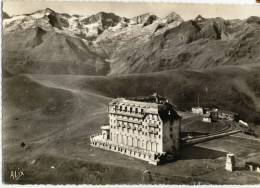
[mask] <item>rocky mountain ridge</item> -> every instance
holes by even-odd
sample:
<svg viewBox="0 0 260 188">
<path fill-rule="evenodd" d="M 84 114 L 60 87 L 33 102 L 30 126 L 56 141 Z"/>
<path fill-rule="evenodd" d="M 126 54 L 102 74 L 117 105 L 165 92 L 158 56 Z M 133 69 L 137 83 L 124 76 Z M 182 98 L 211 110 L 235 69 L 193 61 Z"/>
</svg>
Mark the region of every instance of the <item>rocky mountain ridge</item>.
<svg viewBox="0 0 260 188">
<path fill-rule="evenodd" d="M 150 13 L 146 13 L 132 18 L 131 19 L 123 17 L 118 16 L 113 13 L 100 12 L 96 14 L 88 16 L 78 15 L 70 15 L 66 13 L 58 13 L 51 9 L 47 8 L 46 9 L 37 11 L 29 14 L 18 15 L 10 17 L 7 13 L 4 12 L 4 19 L 3 23 L 5 32 L 16 32 L 20 30 L 35 27 L 42 27 L 47 30 L 51 30 L 55 29 L 57 33 L 60 32 L 65 34 L 69 34 L 72 36 L 80 36 L 80 38 L 84 38 L 89 40 L 94 39 L 104 31 L 112 27 L 115 27 L 112 29 L 114 31 L 128 26 L 142 24 L 140 25 L 146 26 L 152 24 L 154 21 L 166 23 L 170 23 L 174 21 L 182 22 L 183 20 L 180 16 L 173 12 L 166 17 L 162 19 Z"/>
<path fill-rule="evenodd" d="M 177 14 L 173 12 L 164 18 L 160 18 L 152 13 L 147 13 L 131 18 L 121 17 L 112 13 L 100 12 L 94 15 L 87 16 L 75 15 L 71 15 L 64 13 L 58 13 L 50 9 L 45 9 L 28 14 L 4 17 L 3 23 L 4 38 L 3 42 L 4 46 L 4 70 L 14 74 L 22 72 L 26 73 L 75 74 L 99 74 L 103 75 L 112 74 L 127 74 L 149 72 L 154 72 L 171 69 L 182 69 L 199 70 L 226 65 L 243 65 L 254 64 L 258 65 L 260 61 L 260 50 L 258 47 L 260 43 L 260 18 L 252 16 L 244 20 L 226 20 L 222 18 L 204 18 L 200 15 L 192 20 L 185 21 Z"/>
</svg>

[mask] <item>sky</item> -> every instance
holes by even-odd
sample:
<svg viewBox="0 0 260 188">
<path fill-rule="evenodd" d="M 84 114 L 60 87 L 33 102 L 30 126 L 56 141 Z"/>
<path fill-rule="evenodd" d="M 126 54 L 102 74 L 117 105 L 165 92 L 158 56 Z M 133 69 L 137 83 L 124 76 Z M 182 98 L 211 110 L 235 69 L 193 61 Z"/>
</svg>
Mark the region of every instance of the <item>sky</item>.
<svg viewBox="0 0 260 188">
<path fill-rule="evenodd" d="M 19 0 L 16 1 L 12 0 L 3 0 L 3 10 L 10 15 L 17 15 L 27 13 L 31 13 L 41 9 L 50 8 L 57 12 L 62 13 L 76 14 L 83 15 L 91 15 L 101 11 L 108 12 L 112 12 L 118 15 L 123 16 L 130 18 L 144 13 L 150 12 L 155 14 L 160 17 L 164 17 L 170 13 L 175 12 L 179 14 L 183 19 L 187 20 L 195 18 L 199 14 L 207 18 L 216 17 L 220 17 L 228 19 L 242 19 L 246 18 L 250 16 L 260 16 L 260 5 L 226 5 L 220 4 L 216 5 L 210 4 L 202 4 L 168 3 L 149 3 L 137 2 L 133 3 L 121 2 L 104 2 L 68 1 L 45 1 Z"/>
</svg>

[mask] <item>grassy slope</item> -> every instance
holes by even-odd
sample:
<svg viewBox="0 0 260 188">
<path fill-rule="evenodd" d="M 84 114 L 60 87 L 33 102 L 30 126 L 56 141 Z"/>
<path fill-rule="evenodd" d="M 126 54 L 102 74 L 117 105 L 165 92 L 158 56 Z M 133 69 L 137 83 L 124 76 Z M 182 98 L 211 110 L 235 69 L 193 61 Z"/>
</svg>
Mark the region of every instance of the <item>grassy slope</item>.
<svg viewBox="0 0 260 188">
<path fill-rule="evenodd" d="M 200 104 L 203 106 L 207 106 L 216 107 L 237 112 L 241 114 L 241 118 L 247 121 L 256 122 L 254 123 L 260 122 L 259 116 L 260 110 L 259 106 L 260 102 L 259 94 L 260 90 L 260 84 L 259 80 L 260 76 L 260 71 L 258 67 L 246 68 L 248 69 L 237 67 L 227 67 L 202 72 L 186 71 L 171 71 L 143 74 L 137 74 L 122 76 L 99 77 L 89 76 L 66 76 L 62 75 L 58 76 L 54 75 L 49 75 L 48 77 L 40 75 L 33 75 L 34 78 L 40 82 L 49 82 L 60 85 L 94 93 L 113 98 L 118 97 L 127 97 L 145 95 L 149 95 L 157 90 L 160 94 L 168 97 L 181 110 L 190 110 L 191 106 L 197 105 L 197 97 L 200 96 Z"/>
</svg>

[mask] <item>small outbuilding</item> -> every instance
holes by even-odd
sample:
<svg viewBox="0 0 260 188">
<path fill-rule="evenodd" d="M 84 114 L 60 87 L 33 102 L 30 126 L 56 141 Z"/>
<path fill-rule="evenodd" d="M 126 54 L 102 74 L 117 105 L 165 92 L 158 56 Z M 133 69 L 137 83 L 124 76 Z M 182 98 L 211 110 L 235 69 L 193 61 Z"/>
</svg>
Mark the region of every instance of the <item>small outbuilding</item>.
<svg viewBox="0 0 260 188">
<path fill-rule="evenodd" d="M 203 117 L 202 120 L 204 122 L 211 123 L 211 118 L 209 117 Z"/>
<path fill-rule="evenodd" d="M 203 108 L 201 107 L 192 107 L 192 113 L 199 114 L 203 115 L 201 114 L 203 114 Z"/>
<path fill-rule="evenodd" d="M 260 173 L 260 164 L 255 162 L 246 162 L 245 164 L 245 168 L 250 171 L 255 172 L 253 171 Z"/>
</svg>

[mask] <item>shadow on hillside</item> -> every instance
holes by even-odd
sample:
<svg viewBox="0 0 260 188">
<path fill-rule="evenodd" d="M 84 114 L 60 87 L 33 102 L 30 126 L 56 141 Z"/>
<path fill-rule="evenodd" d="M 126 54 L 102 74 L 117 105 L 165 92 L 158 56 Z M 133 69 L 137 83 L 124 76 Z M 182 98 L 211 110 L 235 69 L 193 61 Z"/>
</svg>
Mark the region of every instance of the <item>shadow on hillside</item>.
<svg viewBox="0 0 260 188">
<path fill-rule="evenodd" d="M 227 154 L 224 152 L 218 151 L 209 149 L 196 146 L 191 146 L 187 147 L 184 147 L 181 149 L 181 153 L 180 160 L 184 160 L 199 159 L 214 159 L 225 156 Z"/>
</svg>

